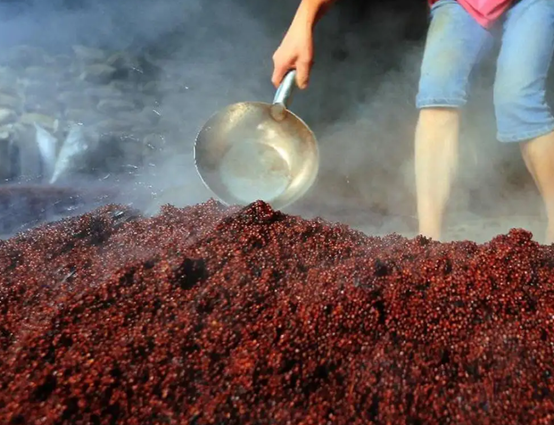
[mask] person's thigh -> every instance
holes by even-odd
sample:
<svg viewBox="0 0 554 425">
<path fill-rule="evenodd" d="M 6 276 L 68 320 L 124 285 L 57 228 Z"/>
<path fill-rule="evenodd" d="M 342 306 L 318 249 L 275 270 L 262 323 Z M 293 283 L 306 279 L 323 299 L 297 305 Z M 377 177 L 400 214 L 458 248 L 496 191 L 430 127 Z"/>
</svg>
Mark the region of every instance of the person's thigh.
<svg viewBox="0 0 554 425">
<path fill-rule="evenodd" d="M 440 0 L 431 7 L 431 20 L 422 61 L 418 93 L 416 99 L 416 108 L 439 107 L 459 108 L 467 103 L 469 81 L 471 73 L 485 51 L 492 46 L 493 38 L 489 31 L 480 26 L 456 0 Z"/>
<path fill-rule="evenodd" d="M 506 14 L 502 39 L 502 45 L 498 59 L 494 93 L 494 97 L 498 131 L 497 138 L 503 142 L 522 142 L 547 134 L 554 130 L 554 120 L 546 100 L 546 81 L 554 50 L 554 0 L 520 0 Z"/>
</svg>

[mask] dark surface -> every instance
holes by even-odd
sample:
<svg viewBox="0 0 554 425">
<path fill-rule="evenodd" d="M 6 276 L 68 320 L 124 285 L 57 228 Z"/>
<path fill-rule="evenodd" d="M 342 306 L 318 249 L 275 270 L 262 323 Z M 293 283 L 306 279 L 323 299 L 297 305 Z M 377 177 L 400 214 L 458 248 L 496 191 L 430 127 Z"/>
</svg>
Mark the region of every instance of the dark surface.
<svg viewBox="0 0 554 425">
<path fill-rule="evenodd" d="M 409 240 L 396 236 L 369 238 L 346 227 L 283 215 L 258 202 L 244 209 L 225 209 L 213 201 L 182 210 L 167 207 L 159 217 L 144 220 L 128 209 L 112 206 L 0 243 L 0 424 L 87 424 L 298 424 L 409 423 L 413 424 L 550 423 L 554 420 L 553 387 L 554 281 L 553 248 L 533 244 L 528 233 L 515 230 L 482 246 L 470 242 L 439 244 L 420 238 Z"/>
<path fill-rule="evenodd" d="M 81 214 L 103 205 L 116 198 L 119 193 L 116 189 L 99 188 L 85 189 L 75 187 L 21 184 L 11 184 L 7 185 L 0 185 L 0 238 L 6 238 L 16 233 L 24 231 L 42 223 Z"/>
</svg>

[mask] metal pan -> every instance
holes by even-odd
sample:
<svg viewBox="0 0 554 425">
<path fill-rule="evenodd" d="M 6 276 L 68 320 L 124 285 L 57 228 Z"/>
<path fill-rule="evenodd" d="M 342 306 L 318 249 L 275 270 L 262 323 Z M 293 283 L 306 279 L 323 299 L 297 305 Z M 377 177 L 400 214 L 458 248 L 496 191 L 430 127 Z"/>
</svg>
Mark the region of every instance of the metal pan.
<svg viewBox="0 0 554 425">
<path fill-rule="evenodd" d="M 228 205 L 245 205 L 258 200 L 268 202 L 274 209 L 280 209 L 291 204 L 303 196 L 313 184 L 317 176 L 319 165 L 319 152 L 317 140 L 309 127 L 297 116 L 288 109 L 295 83 L 296 71 L 289 71 L 277 91 L 272 104 L 261 102 L 242 102 L 228 106 L 211 117 L 200 131 L 195 141 L 194 152 L 196 168 L 203 182 L 220 201 Z"/>
</svg>

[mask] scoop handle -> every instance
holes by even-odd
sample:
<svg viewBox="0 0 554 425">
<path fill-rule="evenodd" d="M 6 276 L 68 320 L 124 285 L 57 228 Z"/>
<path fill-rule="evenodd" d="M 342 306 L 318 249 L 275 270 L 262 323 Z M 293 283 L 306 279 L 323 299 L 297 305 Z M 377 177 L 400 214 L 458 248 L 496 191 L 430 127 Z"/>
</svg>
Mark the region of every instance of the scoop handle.
<svg viewBox="0 0 554 425">
<path fill-rule="evenodd" d="M 278 88 L 276 92 L 273 100 L 273 104 L 271 108 L 271 113 L 274 119 L 279 121 L 283 119 L 286 115 L 286 111 L 292 99 L 292 95 L 294 90 L 296 86 L 296 70 L 290 70 L 285 76 L 283 80 Z"/>
<path fill-rule="evenodd" d="M 274 97 L 273 104 L 279 104 L 288 109 L 289 104 L 292 99 L 292 95 L 296 85 L 295 83 L 296 79 L 296 70 L 291 70 L 284 77 L 282 82 L 278 88 Z"/>
</svg>

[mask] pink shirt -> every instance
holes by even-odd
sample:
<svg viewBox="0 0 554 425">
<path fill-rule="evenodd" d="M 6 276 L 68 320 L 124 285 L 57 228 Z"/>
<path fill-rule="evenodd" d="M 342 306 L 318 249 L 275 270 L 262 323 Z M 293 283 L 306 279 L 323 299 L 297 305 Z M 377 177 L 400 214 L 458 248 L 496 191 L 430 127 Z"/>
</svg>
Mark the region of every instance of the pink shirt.
<svg viewBox="0 0 554 425">
<path fill-rule="evenodd" d="M 488 28 L 509 8 L 513 1 L 514 0 L 457 0 L 474 18 L 479 24 L 486 28 Z M 429 0 L 429 4 L 432 5 L 439 0 Z"/>
</svg>

